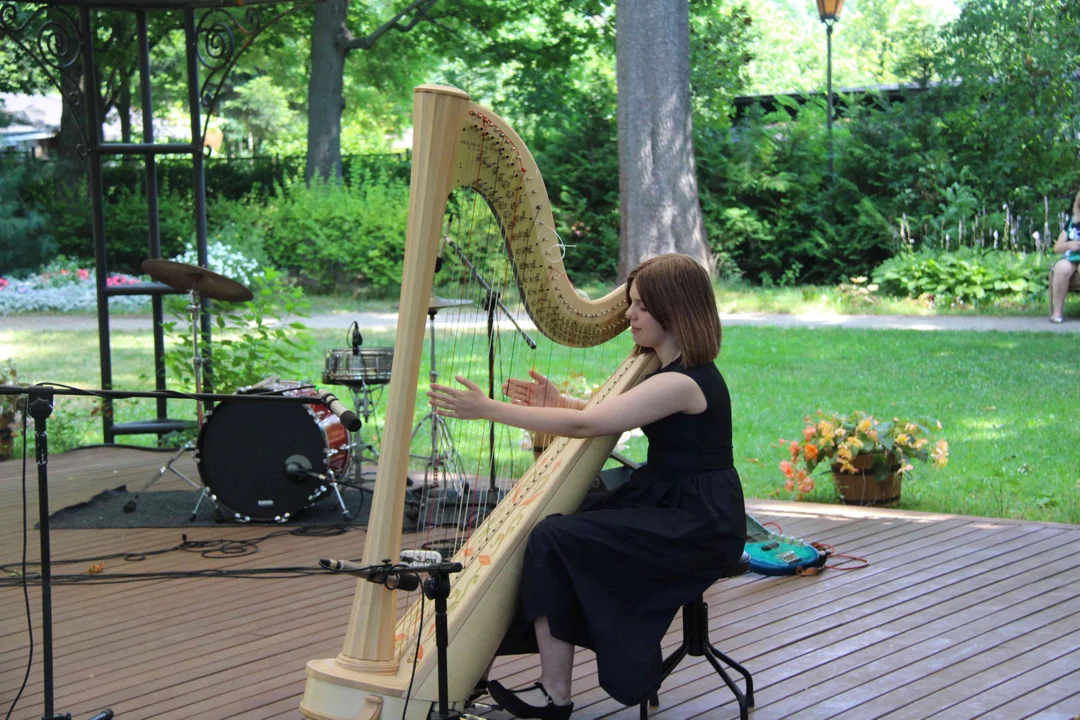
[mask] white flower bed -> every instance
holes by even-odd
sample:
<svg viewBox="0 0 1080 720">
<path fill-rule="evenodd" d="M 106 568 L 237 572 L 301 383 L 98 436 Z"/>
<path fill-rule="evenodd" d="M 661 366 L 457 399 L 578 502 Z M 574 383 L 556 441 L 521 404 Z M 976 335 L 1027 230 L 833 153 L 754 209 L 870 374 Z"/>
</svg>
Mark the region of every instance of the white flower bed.
<svg viewBox="0 0 1080 720">
<path fill-rule="evenodd" d="M 91 270 L 87 278 L 73 284 L 57 287 L 43 287 L 35 280 L 20 280 L 5 278 L 6 286 L 0 288 L 0 316 L 12 314 L 30 313 L 93 312 L 97 310 L 97 298 L 95 276 Z M 120 310 L 136 312 L 149 310 L 150 304 L 149 298 L 144 296 L 120 296 L 110 298 L 110 310 Z M 113 276 L 127 278 L 131 276 Z M 138 278 L 131 279 L 138 282 Z"/>
<path fill-rule="evenodd" d="M 15 314 L 81 312 L 96 312 L 97 306 L 95 271 L 77 267 L 76 262 L 60 257 L 38 274 L 25 279 L 18 279 L 0 276 L 0 316 Z M 252 285 L 252 279 L 263 274 L 257 261 L 219 241 L 213 239 L 208 245 L 208 261 L 209 269 L 248 286 Z M 131 295 L 109 297 L 109 311 L 148 312 L 151 304 L 148 296 Z M 115 272 L 108 277 L 107 284 L 111 286 L 140 283 L 148 280 Z M 177 262 L 198 266 L 197 254 L 193 245 L 189 243 L 182 254 L 172 259 Z"/>
</svg>

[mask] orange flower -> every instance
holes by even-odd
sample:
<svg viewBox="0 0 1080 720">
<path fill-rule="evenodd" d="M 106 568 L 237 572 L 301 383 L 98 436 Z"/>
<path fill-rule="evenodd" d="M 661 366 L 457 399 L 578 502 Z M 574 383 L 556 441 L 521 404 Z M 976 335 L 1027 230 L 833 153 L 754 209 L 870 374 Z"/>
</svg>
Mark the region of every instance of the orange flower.
<svg viewBox="0 0 1080 720">
<path fill-rule="evenodd" d="M 818 448 L 814 445 L 808 442 L 803 449 L 803 454 L 807 461 L 812 461 L 817 459 L 818 455 Z"/>
<path fill-rule="evenodd" d="M 798 489 L 801 494 L 807 494 L 813 491 L 815 487 L 814 479 L 808 477 L 800 483 Z"/>
<path fill-rule="evenodd" d="M 786 481 L 785 486 L 786 491 L 790 492 L 794 491 L 794 484 L 793 480 L 790 479 Z"/>
<path fill-rule="evenodd" d="M 816 432 L 816 428 L 812 425 L 811 425 L 804 428 L 804 436 L 807 441 L 811 440 L 815 436 Z"/>
<path fill-rule="evenodd" d="M 792 462 L 798 459 L 801 449 L 801 447 L 798 442 L 793 440 L 790 444 L 789 448 L 792 458 Z"/>
<path fill-rule="evenodd" d="M 781 461 L 779 465 L 780 469 L 785 476 L 791 480 L 794 476 L 794 470 L 792 465 L 790 461 L 784 460 L 786 461 Z"/>
</svg>

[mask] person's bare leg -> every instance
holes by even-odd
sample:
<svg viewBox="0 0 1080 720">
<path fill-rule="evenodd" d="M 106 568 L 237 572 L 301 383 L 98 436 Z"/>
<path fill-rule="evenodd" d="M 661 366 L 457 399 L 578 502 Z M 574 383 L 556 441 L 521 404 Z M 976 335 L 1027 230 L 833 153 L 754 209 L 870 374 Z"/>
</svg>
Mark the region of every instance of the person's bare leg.
<svg viewBox="0 0 1080 720">
<path fill-rule="evenodd" d="M 551 635 L 547 617 L 543 616 L 534 621 L 535 632 L 541 660 L 541 674 L 539 680 L 557 706 L 569 704 L 571 700 L 571 679 L 575 646 Z M 517 694 L 522 701 L 534 706 L 545 706 L 549 700 L 538 688 Z"/>
<path fill-rule="evenodd" d="M 1065 300 L 1072 276 L 1076 271 L 1076 267 L 1069 261 L 1063 259 L 1054 264 L 1051 280 L 1051 299 L 1052 305 L 1051 318 L 1057 318 L 1062 316 Z"/>
<path fill-rule="evenodd" d="M 540 680 L 557 705 L 567 705 L 571 699 L 571 686 L 573 662 L 575 649 L 573 645 L 552 636 L 547 617 L 536 618 L 534 625 L 541 658 L 541 676 Z"/>
</svg>

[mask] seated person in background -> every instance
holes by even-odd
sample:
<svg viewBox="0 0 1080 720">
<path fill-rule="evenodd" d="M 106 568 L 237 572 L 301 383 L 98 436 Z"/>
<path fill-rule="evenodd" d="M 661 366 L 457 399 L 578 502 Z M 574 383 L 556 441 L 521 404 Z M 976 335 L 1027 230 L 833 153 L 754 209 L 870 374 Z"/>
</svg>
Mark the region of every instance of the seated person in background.
<svg viewBox="0 0 1080 720">
<path fill-rule="evenodd" d="M 1080 191 L 1074 199 L 1071 215 L 1053 247 L 1054 252 L 1064 255 L 1052 267 L 1050 282 L 1051 311 L 1050 322 L 1061 323 L 1065 299 L 1070 289 L 1080 289 L 1080 220 Z"/>
</svg>

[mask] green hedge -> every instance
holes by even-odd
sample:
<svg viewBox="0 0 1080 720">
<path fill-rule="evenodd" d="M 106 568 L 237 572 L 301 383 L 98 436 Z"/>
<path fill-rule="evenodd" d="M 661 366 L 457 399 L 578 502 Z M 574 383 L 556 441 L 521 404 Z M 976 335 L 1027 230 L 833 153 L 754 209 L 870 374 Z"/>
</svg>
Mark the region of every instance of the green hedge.
<svg viewBox="0 0 1080 720">
<path fill-rule="evenodd" d="M 1034 253 L 1019 253 L 970 248 L 963 248 L 956 251 L 927 250 L 897 256 L 881 264 L 873 273 L 873 279 L 884 293 L 902 297 L 932 299 L 935 304 L 986 305 L 997 303 L 1025 303 L 1046 292 L 1048 270 L 1051 260 L 1045 255 Z"/>
<path fill-rule="evenodd" d="M 327 291 L 352 285 L 367 285 L 380 289 L 392 289 L 401 283 L 408 210 L 408 183 L 385 175 L 375 176 L 356 172 L 350 186 L 343 183 L 315 181 L 308 187 L 300 180 L 286 182 L 266 207 L 264 249 L 271 263 L 307 280 L 317 291 Z"/>
</svg>

